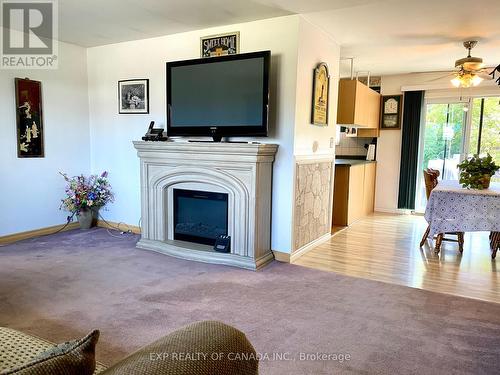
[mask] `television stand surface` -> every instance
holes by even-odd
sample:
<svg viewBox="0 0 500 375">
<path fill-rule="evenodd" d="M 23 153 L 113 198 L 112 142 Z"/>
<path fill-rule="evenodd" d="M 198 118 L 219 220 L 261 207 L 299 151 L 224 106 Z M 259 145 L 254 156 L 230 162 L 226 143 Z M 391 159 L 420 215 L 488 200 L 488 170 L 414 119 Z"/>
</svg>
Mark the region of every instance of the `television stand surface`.
<svg viewBox="0 0 500 375">
<path fill-rule="evenodd" d="M 193 143 L 224 143 L 243 144 L 260 144 L 260 142 L 250 141 L 223 141 L 205 140 L 188 140 L 188 142 Z"/>
</svg>

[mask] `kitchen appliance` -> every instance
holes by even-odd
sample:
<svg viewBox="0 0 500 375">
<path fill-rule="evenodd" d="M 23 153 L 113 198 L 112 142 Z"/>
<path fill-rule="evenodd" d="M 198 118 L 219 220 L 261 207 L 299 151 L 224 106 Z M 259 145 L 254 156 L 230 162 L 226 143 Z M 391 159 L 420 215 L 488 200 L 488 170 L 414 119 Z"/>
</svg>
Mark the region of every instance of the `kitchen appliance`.
<svg viewBox="0 0 500 375">
<path fill-rule="evenodd" d="M 367 153 L 366 160 L 371 161 L 375 160 L 375 151 L 376 145 L 374 144 L 369 144 Z"/>
</svg>

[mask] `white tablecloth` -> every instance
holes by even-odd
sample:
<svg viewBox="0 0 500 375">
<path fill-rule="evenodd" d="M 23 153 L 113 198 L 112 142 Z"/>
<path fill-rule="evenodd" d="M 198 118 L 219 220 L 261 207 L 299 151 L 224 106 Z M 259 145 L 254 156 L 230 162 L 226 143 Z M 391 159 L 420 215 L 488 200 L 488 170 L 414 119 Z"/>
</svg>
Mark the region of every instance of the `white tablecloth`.
<svg viewBox="0 0 500 375">
<path fill-rule="evenodd" d="M 439 182 L 437 186 L 432 190 L 425 212 L 425 218 L 430 225 L 430 231 L 429 235 L 433 236 L 439 233 L 456 232 L 491 231 L 500 232 L 500 183 L 491 183 L 489 189 L 483 190 L 466 189 L 462 188 L 458 181 L 445 180 Z"/>
</svg>

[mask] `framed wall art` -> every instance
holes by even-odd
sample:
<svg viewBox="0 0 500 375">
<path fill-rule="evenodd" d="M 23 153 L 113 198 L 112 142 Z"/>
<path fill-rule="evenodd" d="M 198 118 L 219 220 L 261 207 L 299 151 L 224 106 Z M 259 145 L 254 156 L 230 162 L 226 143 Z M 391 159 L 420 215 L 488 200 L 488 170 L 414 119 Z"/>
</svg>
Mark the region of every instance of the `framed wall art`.
<svg viewBox="0 0 500 375">
<path fill-rule="evenodd" d="M 311 123 L 315 125 L 328 126 L 329 93 L 329 85 L 330 77 L 326 63 L 319 63 L 317 67 L 314 69 L 313 82 L 313 97 L 312 102 Z"/>
<path fill-rule="evenodd" d="M 118 82 L 119 108 L 119 114 L 149 114 L 149 79 L 134 79 L 132 80 L 122 80 Z"/>
<path fill-rule="evenodd" d="M 389 96 L 382 96 L 381 103 L 381 110 L 380 129 L 401 129 L 402 97 L 404 96 L 400 95 L 391 95 Z"/>
<path fill-rule="evenodd" d="M 17 120 L 17 152 L 19 158 L 44 157 L 44 139 L 43 118 L 42 95 L 41 82 L 27 79 L 15 78 L 15 88 Z"/>
<path fill-rule="evenodd" d="M 201 57 L 212 57 L 228 55 L 235 54 L 239 54 L 239 43 L 240 35 L 238 31 L 229 33 L 207 36 L 200 38 L 200 53 Z"/>
</svg>

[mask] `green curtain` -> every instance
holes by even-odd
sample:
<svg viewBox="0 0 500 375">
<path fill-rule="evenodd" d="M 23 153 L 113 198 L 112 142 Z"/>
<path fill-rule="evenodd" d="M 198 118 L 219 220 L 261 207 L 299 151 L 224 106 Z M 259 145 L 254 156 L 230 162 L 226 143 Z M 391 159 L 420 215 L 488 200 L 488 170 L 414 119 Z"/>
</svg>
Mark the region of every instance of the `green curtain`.
<svg viewBox="0 0 500 375">
<path fill-rule="evenodd" d="M 416 187 L 418 167 L 419 139 L 420 124 L 424 95 L 424 91 L 410 91 L 404 93 L 404 106 L 402 126 L 402 140 L 401 153 L 400 174 L 398 204 L 398 208 L 403 209 L 415 209 L 415 203 Z"/>
</svg>

